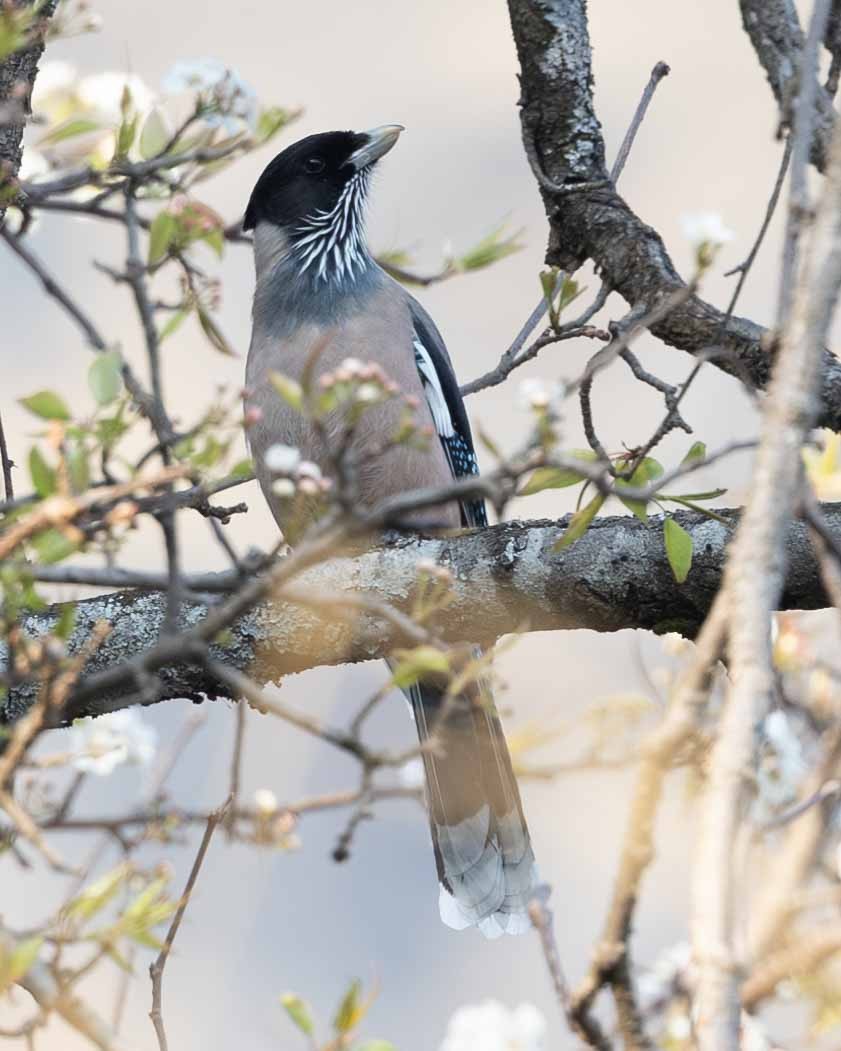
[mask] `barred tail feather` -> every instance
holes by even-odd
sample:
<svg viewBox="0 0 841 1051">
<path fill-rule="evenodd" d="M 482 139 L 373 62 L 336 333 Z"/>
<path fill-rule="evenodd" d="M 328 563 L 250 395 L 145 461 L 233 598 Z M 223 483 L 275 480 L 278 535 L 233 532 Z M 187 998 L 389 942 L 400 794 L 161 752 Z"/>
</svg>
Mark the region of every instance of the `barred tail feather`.
<svg viewBox="0 0 841 1051">
<path fill-rule="evenodd" d="M 502 726 L 487 690 L 472 698 L 464 697 L 448 703 L 442 715 L 443 695 L 436 687 L 423 683 L 406 690 L 413 709 L 419 738 L 422 744 L 434 733 L 438 743 L 435 749 L 424 754 L 430 824 L 440 887 L 439 905 L 442 922 L 456 930 L 476 925 L 486 937 L 495 938 L 504 933 L 521 933 L 529 928 L 528 905 L 538 882 L 534 857 Z"/>
</svg>

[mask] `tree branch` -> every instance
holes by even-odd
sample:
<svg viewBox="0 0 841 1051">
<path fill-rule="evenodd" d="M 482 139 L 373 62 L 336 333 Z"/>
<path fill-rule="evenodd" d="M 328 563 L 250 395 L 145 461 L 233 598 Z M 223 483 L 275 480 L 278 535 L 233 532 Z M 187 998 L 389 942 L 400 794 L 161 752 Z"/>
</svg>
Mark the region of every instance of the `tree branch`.
<svg viewBox="0 0 841 1051">
<path fill-rule="evenodd" d="M 678 586 L 669 569 L 662 538 L 662 519 L 653 516 L 646 525 L 629 516 L 597 519 L 583 537 L 561 553 L 552 550 L 569 521 L 504 524 L 447 538 L 402 536 L 369 550 L 357 545 L 295 577 L 295 596 L 311 595 L 312 606 L 280 600 L 263 604 L 241 617 L 226 636 L 211 647 L 211 659 L 263 683 L 316 666 L 357 662 L 380 657 L 407 640 L 397 617 L 385 618 L 376 611 L 385 602 L 400 610 L 409 610 L 415 590 L 418 560 L 428 559 L 453 571 L 452 603 L 437 616 L 436 627 L 447 641 L 468 641 L 488 645 L 509 632 L 584 628 L 605 632 L 633 628 L 696 634 L 721 582 L 727 544 L 740 518 L 737 511 L 721 510 L 725 524 L 688 511 L 674 516 L 691 533 L 696 557 L 686 583 Z M 165 594 L 128 589 L 77 602 L 76 627 L 68 647 L 74 653 L 98 621 L 109 621 L 114 629 L 85 667 L 86 678 L 116 667 L 156 646 L 166 610 Z M 66 714 L 70 718 L 158 700 L 229 695 L 200 658 L 181 651 L 176 638 L 144 685 L 141 697 L 136 679 L 75 705 L 72 696 Z M 794 522 L 788 534 L 789 569 L 780 604 L 785 609 L 820 609 L 828 603 L 805 523 Z M 0 713 L 6 720 L 18 717 L 34 702 L 35 686 L 14 685 Z M 38 638 L 48 632 L 62 610 L 60 605 L 24 617 L 25 633 Z M 196 627 L 212 608 L 208 602 L 184 601 L 181 628 Z M 824 505 L 826 527 L 841 538 L 841 504 Z M 353 604 L 316 601 L 319 595 L 361 595 Z M 0 670 L 6 665 L 6 653 L 0 648 Z M 365 593 L 377 599 L 366 606 Z"/>
<path fill-rule="evenodd" d="M 744 27 L 768 80 L 780 111 L 780 128 L 790 125 L 793 102 L 799 91 L 804 44 L 804 36 L 793 0 L 739 0 Z M 825 170 L 828 149 L 835 118 L 831 93 L 825 88 L 816 84 L 812 137 L 808 146 L 811 163 L 821 171 Z M 813 82 L 815 72 L 809 71 Z"/>
<path fill-rule="evenodd" d="M 509 0 L 511 21 L 521 66 L 521 122 L 526 152 L 547 178 L 538 182 L 551 229 L 545 261 L 570 272 L 588 258 L 594 262 L 604 281 L 632 306 L 651 310 L 665 297 L 685 287 L 657 231 L 644 223 L 615 191 L 608 176 L 601 128 L 593 107 L 590 50 L 585 0 Z M 715 364 L 724 371 L 747 379 L 759 390 L 767 385 L 773 360 L 773 341 L 769 331 L 749 320 L 727 315 L 693 294 L 650 329 L 662 342 L 697 356 L 707 356 L 716 349 Z M 818 425 L 841 431 L 841 362 L 826 351 L 821 360 L 822 382 Z"/>
<path fill-rule="evenodd" d="M 57 0 L 50 0 L 42 4 L 36 20 L 30 30 L 30 46 L 12 52 L 0 64 L 0 186 L 10 180 L 16 179 L 22 159 L 22 140 L 25 124 L 31 113 L 31 94 L 44 44 L 44 30 L 55 9 Z M 11 12 L 35 8 L 35 0 L 12 0 Z M 2 223 L 9 197 L 4 193 L 0 198 L 0 223 Z"/>
</svg>

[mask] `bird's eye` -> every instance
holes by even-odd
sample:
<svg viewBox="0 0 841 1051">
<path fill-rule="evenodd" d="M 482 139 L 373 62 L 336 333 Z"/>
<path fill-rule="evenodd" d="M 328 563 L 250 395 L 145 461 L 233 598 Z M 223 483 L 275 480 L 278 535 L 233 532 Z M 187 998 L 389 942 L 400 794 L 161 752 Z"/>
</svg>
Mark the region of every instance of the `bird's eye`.
<svg viewBox="0 0 841 1051">
<path fill-rule="evenodd" d="M 304 167 L 306 172 L 310 174 L 318 174 L 325 170 L 325 163 L 321 158 L 315 157 L 311 157 L 305 161 Z"/>
</svg>

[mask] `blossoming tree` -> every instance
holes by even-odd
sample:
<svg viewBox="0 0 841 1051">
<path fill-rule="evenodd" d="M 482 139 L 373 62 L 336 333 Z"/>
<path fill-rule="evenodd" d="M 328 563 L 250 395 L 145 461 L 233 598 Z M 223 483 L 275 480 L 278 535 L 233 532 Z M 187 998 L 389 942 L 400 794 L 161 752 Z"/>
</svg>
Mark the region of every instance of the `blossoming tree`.
<svg viewBox="0 0 841 1051">
<path fill-rule="evenodd" d="M 57 382 L 15 393 L 39 430 L 35 441 L 0 431 L 3 497 L 0 507 L 0 707 L 4 736 L 0 763 L 3 863 L 69 868 L 56 844 L 58 833 L 93 825 L 119 843 L 125 859 L 105 872 L 90 865 L 37 929 L 23 930 L 6 914 L 0 926 L 0 998 L 22 987 L 31 997 L 0 1038 L 30 1042 L 54 1014 L 99 1049 L 123 1048 L 118 1027 L 84 997 L 84 978 L 104 962 L 151 950 L 152 1018 L 159 1047 L 168 1047 L 161 991 L 166 962 L 216 828 L 256 847 L 296 845 L 298 824 L 311 809 L 347 808 L 349 821 L 333 856 L 346 856 L 358 824 L 384 797 L 422 799 L 419 752 L 383 752 L 368 741 L 365 720 L 386 692 L 362 699 L 346 728 L 326 726 L 263 689 L 290 671 L 397 654 L 392 681 L 405 686 L 434 671 L 455 689 L 488 670 L 470 655 L 510 632 L 579 627 L 657 631 L 676 662 L 665 707 L 623 727 L 620 760 L 597 733 L 585 752 L 589 766 L 636 762 L 637 777 L 603 930 L 590 963 L 577 989 L 566 984 L 545 887 L 530 909 L 561 1011 L 578 1041 L 592 1048 L 770 1049 L 776 1045 L 759 1009 L 792 990 L 827 1026 L 836 1018 L 839 872 L 837 836 L 840 676 L 787 611 L 841 606 L 841 446 L 841 364 L 824 346 L 841 284 L 841 146 L 833 106 L 841 60 L 841 9 L 817 0 L 806 34 L 791 3 L 740 0 L 745 27 L 780 105 L 781 164 L 763 223 L 725 311 L 702 299 L 703 281 L 731 233 L 716 214 L 686 217 L 695 271 L 682 281 L 659 235 L 633 212 L 616 189 L 641 119 L 668 67 L 657 65 L 612 168 L 594 107 L 585 0 L 509 0 L 521 70 L 523 144 L 547 212 L 550 236 L 538 301 L 517 337 L 488 371 L 463 386 L 466 395 L 504 382 L 547 348 L 570 339 L 595 349 L 578 377 L 521 384 L 526 424 L 514 450 L 481 436 L 492 469 L 451 487 L 362 510 L 343 471 L 330 478 L 288 446 L 271 446 L 263 462 L 283 500 L 320 500 L 325 513 L 295 548 L 242 554 L 224 526 L 246 507 L 219 501 L 253 475 L 237 444 L 244 426 L 239 392 L 226 392 L 188 423 L 173 419 L 161 376 L 161 349 L 187 324 L 199 325 L 210 355 L 232 352 L 217 315 L 216 257 L 248 240 L 236 215 L 224 218 L 203 200 L 204 183 L 284 133 L 297 113 L 262 102 L 244 79 L 219 60 L 178 61 L 156 91 L 136 75 L 108 71 L 82 77 L 69 63 L 39 62 L 52 35 L 97 29 L 85 4 L 14 0 L 0 10 L 0 235 L 9 254 L 39 280 L 91 346 L 87 402 L 72 406 Z M 158 770 L 132 812 L 87 824 L 74 811 L 80 783 L 130 763 L 151 768 L 158 742 L 140 707 L 172 699 L 222 696 L 240 702 L 229 780 L 213 812 L 176 807 L 162 793 L 169 769 Z M 655 819 L 666 778 L 675 767 L 690 768 L 701 786 L 689 938 L 646 969 L 634 964 L 631 934 L 639 890 L 653 855 Z M 74 300 L 31 246 L 31 225 L 58 212 L 79 215 L 124 234 L 124 256 L 100 269 L 130 291 L 145 355 L 137 361 L 97 325 L 94 306 Z M 248 801 L 240 791 L 245 706 L 271 714 L 358 762 L 358 783 L 341 795 L 282 805 L 266 787 Z M 691 435 L 684 399 L 702 368 L 718 368 L 758 399 L 762 421 L 754 437 L 712 450 Z M 486 1002 L 455 1013 L 442 1051 L 542 1048 L 546 1022 L 532 1006 Z M 611 454 L 600 439 L 591 393 L 619 363 L 663 401 L 644 442 Z M 349 359 L 318 393 L 277 375 L 276 396 L 317 420 L 323 400 L 351 420 L 400 394 L 387 374 Z M 772 332 L 735 315 L 741 291 L 777 205 L 788 210 L 779 310 Z M 420 507 L 472 496 L 489 500 L 500 522 L 486 530 L 389 542 L 380 535 L 408 501 Z M 430 284 L 488 267 L 517 247 L 499 230 L 431 275 L 418 275 L 403 254 L 382 255 L 380 264 L 401 282 Z M 193 825 L 205 828 L 187 886 L 173 891 L 165 869 L 143 870 L 134 853 L 147 837 L 167 843 Z M 754 478 L 744 509 L 717 506 L 723 489 L 696 490 L 692 475 L 747 445 L 756 452 Z M 384 1051 L 393 1045 L 364 1036 L 369 998 L 357 982 L 342 999 L 323 1048 Z M 507 521 L 511 499 L 571 487 L 578 490 L 578 510 L 558 523 Z M 696 359 L 681 384 L 669 384 L 645 367 L 633 347 L 644 330 Z M 223 573 L 184 572 L 184 537 L 202 516 L 230 563 Z M 160 528 L 165 571 L 130 571 L 120 560 L 128 534 L 144 519 Z M 319 1048 L 323 1028 L 296 991 L 281 1000 L 300 1035 Z M 588 258 L 596 265 L 602 287 L 586 305 L 574 274 Z M 579 411 L 589 447 L 568 448 L 562 414 Z M 395 443 L 429 441 L 408 405 Z M 661 462 L 658 446 L 674 431 L 688 435 L 678 462 Z M 92 596 L 71 604 L 52 601 L 57 583 L 89 587 Z M 50 751 L 50 729 L 68 725 L 60 751 Z M 67 775 L 58 797 L 49 788 L 55 768 Z M 747 859 L 765 876 L 754 894 Z M 611 993 L 615 1013 L 600 1012 L 603 991 Z M 830 67 L 823 83 L 817 76 L 822 49 Z"/>
</svg>

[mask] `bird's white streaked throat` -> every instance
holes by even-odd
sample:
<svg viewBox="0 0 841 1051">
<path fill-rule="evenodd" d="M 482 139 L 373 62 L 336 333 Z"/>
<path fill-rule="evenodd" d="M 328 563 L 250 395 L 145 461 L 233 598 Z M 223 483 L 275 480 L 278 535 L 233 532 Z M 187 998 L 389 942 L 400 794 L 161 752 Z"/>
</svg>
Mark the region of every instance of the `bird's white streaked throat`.
<svg viewBox="0 0 841 1051">
<path fill-rule="evenodd" d="M 299 275 L 311 274 L 317 282 L 341 284 L 352 280 L 362 272 L 370 260 L 364 236 L 364 210 L 371 170 L 366 168 L 354 174 L 347 182 L 335 206 L 330 211 L 318 211 L 308 217 L 293 231 L 291 249 L 298 266 Z"/>
</svg>

